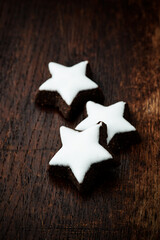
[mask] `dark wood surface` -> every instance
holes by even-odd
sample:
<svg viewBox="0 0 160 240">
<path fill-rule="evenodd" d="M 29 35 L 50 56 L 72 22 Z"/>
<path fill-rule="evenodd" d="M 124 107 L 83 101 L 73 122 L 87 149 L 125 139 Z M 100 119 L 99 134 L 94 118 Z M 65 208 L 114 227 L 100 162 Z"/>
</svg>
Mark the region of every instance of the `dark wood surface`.
<svg viewBox="0 0 160 240">
<path fill-rule="evenodd" d="M 0 7 L 0 112 L 0 130 L 1 134 L 0 143 L 1 154 L 0 167 L 0 239 L 17 240 L 27 239 L 46 240 L 55 239 L 94 240 L 105 239 L 110 240 L 159 239 L 160 235 L 160 163 L 159 138 L 160 114 L 159 106 L 160 96 L 159 88 L 160 72 L 160 1 L 123 1 L 110 0 L 106 1 L 91 0 L 85 1 L 52 1 L 46 0 L 20 1 L 0 0 Z M 131 113 L 131 120 L 141 135 L 142 141 L 139 145 L 135 145 L 126 151 L 119 155 L 121 165 L 114 176 L 110 176 L 106 181 L 98 185 L 91 192 L 85 196 L 79 194 L 69 181 L 54 179 L 50 177 L 47 170 L 49 161 L 60 146 L 59 127 L 65 125 L 74 128 L 79 121 L 85 116 L 83 112 L 74 123 L 67 122 L 55 111 L 39 109 L 35 105 L 35 94 L 38 87 L 50 76 L 47 65 L 51 60 L 66 65 L 71 65 L 83 60 L 89 60 L 93 78 L 103 90 L 105 95 L 105 104 L 111 104 L 121 100 L 128 102 Z"/>
</svg>

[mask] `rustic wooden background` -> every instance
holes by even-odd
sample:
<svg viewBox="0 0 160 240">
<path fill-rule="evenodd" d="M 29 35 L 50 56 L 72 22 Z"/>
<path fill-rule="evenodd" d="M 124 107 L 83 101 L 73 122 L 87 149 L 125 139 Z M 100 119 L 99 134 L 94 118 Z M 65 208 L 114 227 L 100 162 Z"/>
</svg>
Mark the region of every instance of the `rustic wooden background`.
<svg viewBox="0 0 160 240">
<path fill-rule="evenodd" d="M 0 239 L 17 240 L 27 239 L 32 240 L 68 239 L 79 240 L 97 240 L 101 239 L 112 240 L 158 239 L 160 235 L 160 164 L 159 137 L 160 115 L 159 105 L 160 97 L 159 89 L 160 71 L 160 0 L 155 1 L 111 0 L 105 1 L 95 0 L 81 1 L 76 0 L 72 1 L 62 0 L 57 1 L 41 0 L 37 1 L 0 0 L 0 83 L 1 88 L 0 99 L 0 130 L 1 134 L 0 145 L 1 154 L 0 163 Z M 47 65 L 51 60 L 66 65 L 71 65 L 84 60 L 89 60 L 94 79 L 103 90 L 105 95 L 105 104 L 111 104 L 120 100 L 127 101 L 130 107 L 132 122 L 140 133 L 142 141 L 139 145 L 135 145 L 118 156 L 122 162 L 116 174 L 103 183 L 96 185 L 92 192 L 85 196 L 80 195 L 68 181 L 51 179 L 47 171 L 49 161 L 60 146 L 59 127 L 63 125 L 74 127 L 84 117 L 83 112 L 76 121 L 72 123 L 66 122 L 56 111 L 39 109 L 34 104 L 35 93 L 40 84 L 50 76 Z"/>
</svg>

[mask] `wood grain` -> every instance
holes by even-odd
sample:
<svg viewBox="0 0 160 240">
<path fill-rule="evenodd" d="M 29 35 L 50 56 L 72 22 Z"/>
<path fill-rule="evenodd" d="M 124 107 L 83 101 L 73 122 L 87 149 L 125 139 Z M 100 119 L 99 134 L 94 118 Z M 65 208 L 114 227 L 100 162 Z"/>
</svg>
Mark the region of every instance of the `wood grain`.
<svg viewBox="0 0 160 240">
<path fill-rule="evenodd" d="M 1 135 L 0 142 L 1 155 L 0 166 L 0 239 L 16 240 L 23 239 L 35 240 L 62 239 L 83 239 L 136 240 L 159 239 L 160 235 L 160 152 L 159 148 L 160 136 L 160 108 L 159 104 L 160 100 L 160 4 L 158 0 L 148 1 L 137 0 L 79 1 L 57 1 L 41 0 L 37 1 L 1 0 L 0 5 L 0 101 L 0 131 Z M 106 105 L 121 100 L 128 102 L 131 113 L 131 120 L 141 135 L 142 140 L 141 144 L 133 146 L 119 156 L 121 164 L 116 174 L 98 186 L 86 197 L 80 195 L 72 185 L 67 181 L 51 179 L 47 170 L 49 161 L 60 145 L 59 126 L 64 125 L 74 128 L 84 115 L 80 115 L 76 121 L 72 123 L 66 121 L 55 111 L 38 109 L 35 105 L 35 93 L 40 84 L 49 77 L 48 62 L 53 61 L 66 65 L 71 65 L 86 59 L 90 62 L 93 78 L 104 91 Z"/>
</svg>

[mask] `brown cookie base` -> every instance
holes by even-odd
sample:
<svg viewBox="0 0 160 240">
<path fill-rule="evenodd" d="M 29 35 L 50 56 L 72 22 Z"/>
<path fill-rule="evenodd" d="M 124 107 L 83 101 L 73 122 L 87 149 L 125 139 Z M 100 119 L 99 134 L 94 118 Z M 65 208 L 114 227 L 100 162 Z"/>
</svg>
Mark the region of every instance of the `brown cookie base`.
<svg viewBox="0 0 160 240">
<path fill-rule="evenodd" d="M 59 94 L 58 92 L 54 91 L 38 91 L 37 95 L 36 96 L 36 103 L 37 103 L 42 106 L 51 106 L 58 109 L 64 117 L 65 118 L 69 120 L 71 120 L 73 119 L 82 111 L 84 106 L 87 101 L 91 100 L 96 102 L 103 103 L 104 99 L 104 97 L 102 92 L 99 87 L 95 89 L 87 90 L 79 92 L 73 101 L 71 105 L 67 105 L 66 103 Z"/>
<path fill-rule="evenodd" d="M 127 149 L 128 147 L 134 144 L 136 144 L 140 142 L 140 137 L 137 131 L 130 131 L 132 132 L 120 133 L 116 134 L 109 143 L 108 148 L 109 149 L 111 153 L 118 153 L 119 151 Z"/>
<path fill-rule="evenodd" d="M 50 177 L 62 177 L 62 178 L 71 180 L 72 182 L 80 192 L 84 192 L 89 191 L 92 187 L 92 190 L 95 184 L 96 183 L 101 182 L 107 178 L 107 177 L 114 168 L 120 165 L 119 161 L 114 159 L 107 159 L 109 160 L 101 161 L 102 162 L 92 164 L 86 174 L 82 183 L 80 185 L 78 182 L 69 167 L 59 166 L 49 166 L 49 171 Z M 105 148 L 107 147 L 106 142 L 107 132 L 107 128 L 104 122 L 100 128 L 100 134 L 99 143 Z"/>
</svg>

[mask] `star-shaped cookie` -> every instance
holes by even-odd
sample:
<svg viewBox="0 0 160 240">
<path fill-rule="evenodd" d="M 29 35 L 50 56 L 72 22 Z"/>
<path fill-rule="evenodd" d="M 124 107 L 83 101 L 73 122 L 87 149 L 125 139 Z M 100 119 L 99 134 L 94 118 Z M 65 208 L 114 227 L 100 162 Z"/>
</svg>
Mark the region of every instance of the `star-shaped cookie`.
<svg viewBox="0 0 160 240">
<path fill-rule="evenodd" d="M 50 62 L 48 66 L 49 66 L 49 70 L 52 76 L 40 86 L 37 98 L 37 102 L 43 105 L 53 105 L 54 107 L 58 107 L 62 114 L 67 118 L 71 111 L 75 111 L 80 105 L 85 104 L 89 100 L 93 100 L 94 98 L 96 102 L 98 97 L 102 95 L 102 92 L 100 95 L 100 90 L 98 87 L 98 85 L 86 76 L 86 68 L 89 61 L 83 61 L 70 67 L 67 67 L 60 64 L 54 62 Z"/>
<path fill-rule="evenodd" d="M 91 101 L 90 101 L 86 103 L 86 108 L 88 116 L 88 117 L 83 120 L 83 121 L 79 123 L 75 129 L 80 131 L 84 130 L 100 121 L 104 122 L 107 126 L 108 137 L 107 138 L 107 144 L 109 144 L 115 135 L 123 133 L 132 133 L 136 131 L 135 127 L 130 124 L 124 117 L 124 115 L 126 104 L 125 102 L 121 101 L 109 106 L 103 106 L 97 103 L 95 103 Z"/>
<path fill-rule="evenodd" d="M 76 131 L 72 129 L 65 127 L 64 126 L 60 127 L 60 135 L 62 143 L 62 147 L 61 148 L 53 157 L 49 163 L 50 166 L 68 167 L 70 168 L 78 183 L 78 184 L 82 184 L 85 176 L 93 164 L 102 162 L 105 160 L 111 160 L 112 158 L 111 154 L 99 143 L 100 135 L 100 128 L 102 127 L 102 123 L 99 123 L 86 130 L 82 132 Z"/>
</svg>

